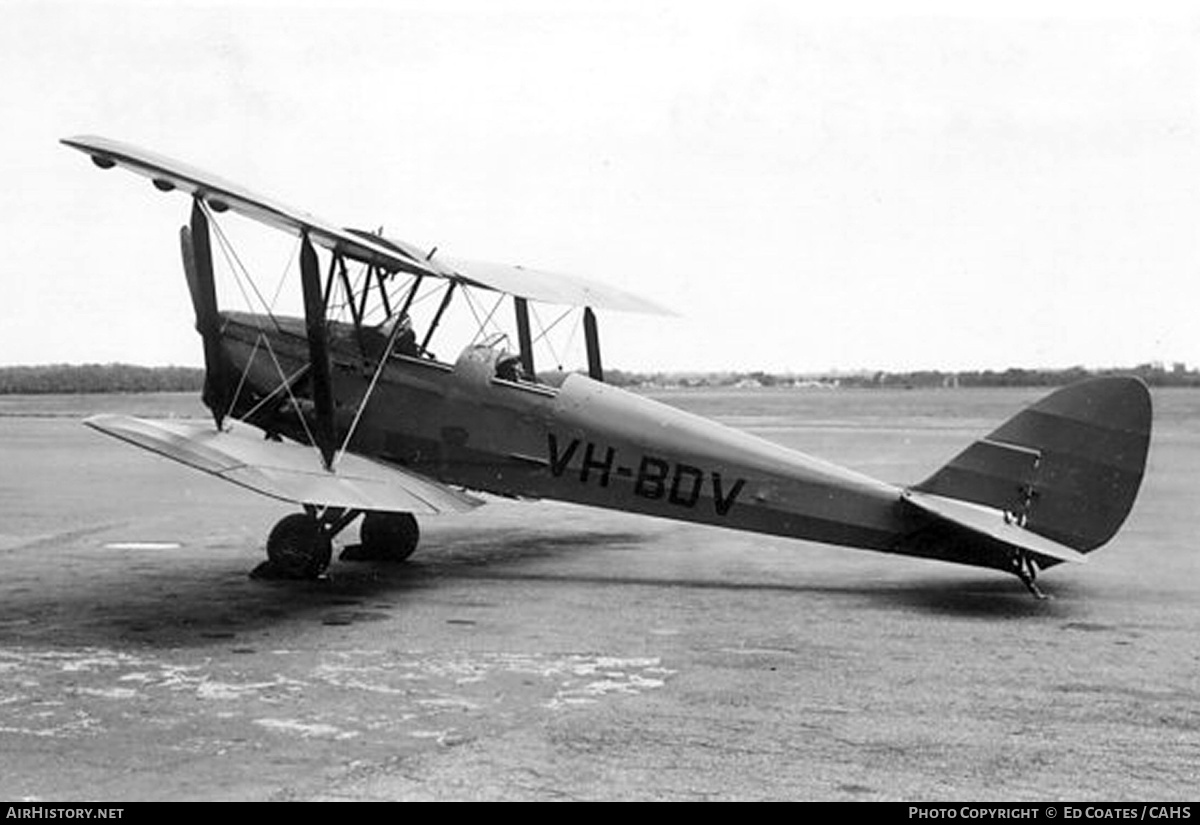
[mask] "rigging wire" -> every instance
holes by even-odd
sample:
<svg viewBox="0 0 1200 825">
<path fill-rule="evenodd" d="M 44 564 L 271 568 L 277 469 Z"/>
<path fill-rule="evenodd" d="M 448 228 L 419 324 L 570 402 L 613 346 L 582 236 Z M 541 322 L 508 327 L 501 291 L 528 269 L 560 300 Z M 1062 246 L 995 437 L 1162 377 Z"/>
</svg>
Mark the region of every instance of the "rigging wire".
<svg viewBox="0 0 1200 825">
<path fill-rule="evenodd" d="M 298 417 L 312 448 L 317 452 L 323 462 L 324 458 L 321 454 L 317 439 L 312 434 L 303 411 L 291 389 L 291 384 L 287 382 L 285 374 L 273 350 L 268 345 L 268 351 L 280 376 L 284 381 L 283 388 L 286 392 L 291 403 L 298 413 Z M 305 365 L 304 370 L 308 369 L 310 365 Z"/>
<path fill-rule="evenodd" d="M 393 305 L 397 305 L 397 300 L 408 291 L 417 280 L 417 276 L 408 275 L 402 283 L 397 286 L 388 294 L 389 302 Z M 377 309 L 383 309 L 382 302 L 377 305 Z"/>
<path fill-rule="evenodd" d="M 233 397 L 225 413 L 225 417 L 231 417 L 235 408 L 247 376 L 257 354 L 260 343 L 264 337 L 262 332 L 260 331 L 255 340 L 254 346 L 243 370 Z"/>
<path fill-rule="evenodd" d="M 441 295 L 443 290 L 436 288 L 427 292 L 423 295 L 418 296 L 410 303 L 410 310 L 414 307 L 424 302 L 437 295 Z M 449 280 L 445 281 L 447 286 L 444 288 L 448 289 L 454 282 Z"/>
<path fill-rule="evenodd" d="M 539 326 L 542 330 L 541 334 L 534 339 L 535 343 L 543 338 L 547 339 L 547 344 L 549 344 L 549 334 L 559 323 L 570 315 L 576 308 L 570 307 L 563 311 L 548 327 L 543 327 L 540 318 L 537 314 L 536 309 L 536 305 L 530 303 L 530 307 Z"/>
<path fill-rule="evenodd" d="M 403 328 L 402 324 L 397 323 L 393 327 L 375 369 L 371 381 L 359 402 L 355 415 L 335 459 L 333 465 L 344 455 L 355 432 L 367 405 L 374 392 L 377 382 Z"/>
<path fill-rule="evenodd" d="M 558 354 L 549 335 L 550 331 L 573 312 L 575 308 L 568 308 L 555 319 L 548 327 L 543 324 L 534 304 L 529 304 L 529 308 L 540 331 L 530 344 L 535 344 L 540 341 L 544 341 L 560 371 L 563 369 L 562 359 Z"/>
<path fill-rule="evenodd" d="M 473 300 L 468 289 L 464 288 L 462 292 L 467 305 L 471 312 L 478 327 L 481 324 L 480 318 L 475 308 Z M 471 343 L 474 344 L 474 338 Z"/>
<path fill-rule="evenodd" d="M 306 364 L 302 364 L 298 369 L 289 376 L 284 377 L 284 381 L 273 389 L 270 393 L 253 406 L 240 420 L 247 420 L 267 403 L 288 387 L 295 384 L 299 379 L 310 367 Z"/>
<path fill-rule="evenodd" d="M 209 220 L 210 226 L 214 227 L 219 246 L 225 256 L 227 265 L 244 300 L 248 309 L 253 310 L 253 302 L 250 298 L 243 283 L 243 277 L 266 310 L 267 315 L 278 332 L 283 334 L 284 330 L 263 297 L 256 284 L 207 204 L 201 204 Z M 283 383 L 268 395 L 270 399 L 281 387 L 287 394 L 289 399 L 297 413 L 300 423 L 313 449 L 320 453 L 317 441 L 313 435 L 302 409 L 292 390 L 292 381 L 285 372 L 266 332 L 262 327 L 260 315 L 251 311 L 258 334 L 257 344 L 259 339 L 263 342 L 279 377 Z M 308 369 L 310 365 L 304 365 L 297 375 Z M 257 410 L 266 399 L 251 410 Z"/>
<path fill-rule="evenodd" d="M 504 294 L 500 294 L 493 306 L 485 318 L 483 324 L 485 327 L 490 321 L 498 333 L 507 339 L 508 335 L 498 322 L 493 322 L 492 320 L 503 301 L 506 296 Z M 486 331 L 482 326 L 472 341 L 472 345 Z"/>
<path fill-rule="evenodd" d="M 301 240 L 298 235 L 294 245 L 279 279 L 272 298 L 271 307 L 273 309 L 277 302 L 292 268 L 294 262 L 297 258 L 301 244 Z"/>
<path fill-rule="evenodd" d="M 277 329 L 282 330 L 270 307 L 258 289 L 257 285 L 240 258 L 207 204 L 202 203 L 202 207 L 205 211 L 213 228 L 219 243 L 235 276 L 238 277 L 238 270 L 242 273 L 270 318 Z M 252 308 L 252 302 L 246 297 L 248 308 Z"/>
<path fill-rule="evenodd" d="M 408 291 L 416 280 L 416 276 L 408 275 L 403 281 L 392 289 L 388 294 L 389 304 Z M 363 316 L 364 320 L 368 317 L 385 310 L 384 302 L 380 300 L 371 305 L 365 312 Z M 364 288 L 369 288 L 369 280 Z M 387 321 L 390 316 L 387 316 L 382 320 Z"/>
<path fill-rule="evenodd" d="M 461 291 L 471 312 L 477 324 L 477 330 L 470 342 L 471 346 L 475 345 L 481 338 L 486 340 L 491 337 L 486 334 L 488 325 L 505 296 L 502 294 L 497 302 L 482 320 L 475 306 L 476 301 L 481 299 L 472 297 L 470 289 L 464 286 Z M 507 334 L 498 323 L 493 325 L 500 336 L 507 338 Z"/>
<path fill-rule="evenodd" d="M 572 349 L 582 323 L 572 324 L 569 327 L 570 332 L 564 345 L 564 351 L 567 355 L 567 357 L 571 357 Z M 579 310 L 581 318 L 584 310 Z"/>
</svg>

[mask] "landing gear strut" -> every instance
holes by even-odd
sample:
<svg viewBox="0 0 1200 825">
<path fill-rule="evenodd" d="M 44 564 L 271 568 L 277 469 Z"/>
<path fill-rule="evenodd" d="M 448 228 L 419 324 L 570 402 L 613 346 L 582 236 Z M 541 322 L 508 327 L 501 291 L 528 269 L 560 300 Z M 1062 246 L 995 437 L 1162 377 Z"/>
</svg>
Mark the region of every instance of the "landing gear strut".
<svg viewBox="0 0 1200 825">
<path fill-rule="evenodd" d="M 1037 587 L 1036 580 L 1038 569 L 1036 563 L 1029 554 L 1023 551 L 1017 551 L 1012 558 L 1013 571 L 1036 599 L 1043 600 L 1048 597 Z"/>
</svg>

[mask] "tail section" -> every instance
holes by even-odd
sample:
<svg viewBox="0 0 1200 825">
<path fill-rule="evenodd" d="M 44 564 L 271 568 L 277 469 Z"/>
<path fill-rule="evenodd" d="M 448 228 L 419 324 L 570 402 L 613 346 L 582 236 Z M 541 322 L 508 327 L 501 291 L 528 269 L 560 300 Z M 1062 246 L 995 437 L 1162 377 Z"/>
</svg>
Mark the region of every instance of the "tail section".
<svg viewBox="0 0 1200 825">
<path fill-rule="evenodd" d="M 1149 446 L 1152 414 L 1149 392 L 1139 378 L 1107 377 L 1082 381 L 1055 392 L 1021 412 L 986 437 L 974 443 L 929 478 L 910 489 L 917 497 L 930 496 L 978 505 L 1004 514 L 1004 522 L 1084 554 L 1110 541 L 1125 520 L 1133 504 L 1143 476 Z M 952 521 L 961 521 L 942 513 Z"/>
</svg>

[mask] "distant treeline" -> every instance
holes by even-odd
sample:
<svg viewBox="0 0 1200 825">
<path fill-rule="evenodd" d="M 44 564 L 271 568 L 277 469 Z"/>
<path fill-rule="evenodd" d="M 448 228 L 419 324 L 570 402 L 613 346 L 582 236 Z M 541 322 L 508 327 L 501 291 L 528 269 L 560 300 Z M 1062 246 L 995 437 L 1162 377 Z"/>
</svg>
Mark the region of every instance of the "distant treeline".
<svg viewBox="0 0 1200 825">
<path fill-rule="evenodd" d="M 1169 368 L 1159 364 L 1144 364 L 1126 369 L 1090 369 L 1075 367 L 1057 370 L 1011 368 L 1001 371 L 970 371 L 954 372 L 922 371 L 892 374 L 879 372 L 865 379 L 843 380 L 843 385 L 852 386 L 912 387 L 1016 387 L 1062 386 L 1090 377 L 1114 375 L 1134 375 L 1140 377 L 1150 386 L 1163 387 L 1173 386 L 1200 387 L 1200 371 L 1187 369 L 1184 364 L 1176 364 Z"/>
<path fill-rule="evenodd" d="M 1137 375 L 1153 387 L 1200 387 L 1200 372 L 1181 363 L 1167 365 L 1150 363 L 1123 369 L 1088 369 L 1081 367 L 1061 369 L 1034 369 L 1012 368 L 1001 371 L 944 371 L 930 370 L 906 372 L 867 371 L 831 374 L 779 374 L 760 371 L 696 373 L 605 371 L 606 382 L 619 386 L 664 387 L 817 387 L 898 388 L 1014 387 L 1062 386 L 1088 377 L 1110 375 Z"/>
<path fill-rule="evenodd" d="M 58 364 L 52 365 L 0 367 L 0 394 L 64 394 L 198 391 L 203 387 L 204 369 L 188 367 L 146 367 L 123 364 L 95 364 L 73 365 Z"/>
<path fill-rule="evenodd" d="M 1169 367 L 1159 364 L 1143 364 L 1132 368 L 1091 370 L 1080 367 L 1054 370 L 1012 368 L 1001 371 L 924 371 L 902 372 L 868 371 L 832 374 L 767 373 L 762 371 L 697 373 L 691 372 L 638 372 L 610 369 L 604 374 L 607 383 L 624 387 L 809 387 L 894 388 L 1011 387 L 1061 386 L 1090 376 L 1109 375 L 1137 375 L 1154 387 L 1200 387 L 1200 372 L 1177 362 Z M 146 367 L 123 364 L 0 366 L 0 395 L 165 392 L 198 392 L 203 388 L 204 370 L 191 367 Z"/>
</svg>

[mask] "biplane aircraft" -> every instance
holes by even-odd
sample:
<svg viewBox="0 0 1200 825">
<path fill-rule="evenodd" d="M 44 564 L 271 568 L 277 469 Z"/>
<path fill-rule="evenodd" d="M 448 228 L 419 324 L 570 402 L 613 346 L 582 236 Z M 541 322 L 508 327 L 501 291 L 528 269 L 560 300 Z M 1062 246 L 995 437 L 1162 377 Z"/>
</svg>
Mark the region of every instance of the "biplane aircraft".
<svg viewBox="0 0 1200 825">
<path fill-rule="evenodd" d="M 342 559 L 404 560 L 417 548 L 417 516 L 467 511 L 483 502 L 474 492 L 530 499 L 547 498 L 717 526 L 990 568 L 1015 574 L 1038 597 L 1037 572 L 1063 562 L 1080 562 L 1115 535 L 1133 505 L 1144 471 L 1151 429 L 1150 393 L 1136 378 L 1110 377 L 1087 380 L 1052 393 L 967 448 L 924 481 L 905 487 L 879 481 L 603 383 L 596 311 L 665 312 L 650 301 L 592 282 L 531 269 L 453 260 L 377 232 L 342 228 L 174 160 L 108 138 L 80 137 L 63 140 L 103 169 L 122 167 L 150 179 L 157 189 L 190 196 L 190 220 L 180 231 L 183 263 L 207 366 L 202 399 L 212 415 L 212 423 L 100 415 L 85 422 L 95 429 L 270 497 L 301 506 L 271 530 L 259 576 L 316 578 L 331 564 L 333 538 L 361 517 L 360 544 L 345 548 Z M 253 313 L 218 307 L 212 239 L 227 244 L 216 218 L 229 210 L 297 237 L 303 317 L 277 315 L 264 299 Z M 588 371 L 549 381 L 534 361 L 532 303 L 581 308 Z M 517 335 L 476 338 L 451 361 L 435 358 L 431 341 L 452 301 L 483 293 L 497 300 L 479 326 L 482 335 L 503 300 L 511 303 Z M 428 297 L 438 305 L 424 330 L 414 329 L 410 309 Z"/>
</svg>

